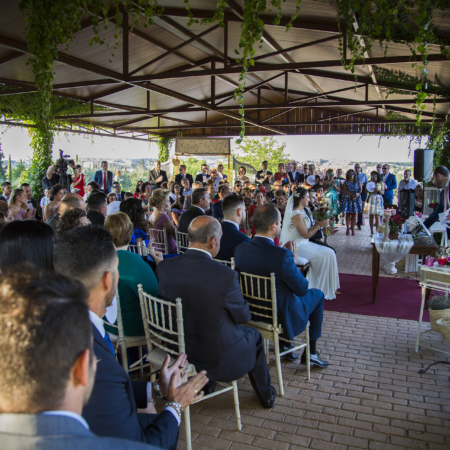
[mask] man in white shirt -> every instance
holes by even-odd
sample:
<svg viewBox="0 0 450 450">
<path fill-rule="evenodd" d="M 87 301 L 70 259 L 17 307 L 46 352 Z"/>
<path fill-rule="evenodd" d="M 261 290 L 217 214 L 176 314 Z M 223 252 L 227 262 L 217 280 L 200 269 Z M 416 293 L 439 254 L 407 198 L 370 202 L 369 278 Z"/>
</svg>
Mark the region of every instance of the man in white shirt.
<svg viewBox="0 0 450 450">
<path fill-rule="evenodd" d="M 32 450 L 39 448 L 50 450 L 73 450 L 81 448 L 101 450 L 133 450 L 158 449 L 141 443 L 109 437 L 100 437 L 90 431 L 88 424 L 81 414 L 92 393 L 98 363 L 93 353 L 92 329 L 87 306 L 87 291 L 81 283 L 58 273 L 43 272 L 35 266 L 29 265 L 3 275 L 0 284 L 0 301 L 2 308 L 0 319 L 0 352 L 2 363 L 0 367 L 0 440 L 4 450 Z"/>
<path fill-rule="evenodd" d="M 398 189 L 410 189 L 414 190 L 418 184 L 415 180 L 411 178 L 412 174 L 411 170 L 409 169 L 408 169 L 404 171 L 404 179 L 400 181 L 398 185 Z"/>
</svg>

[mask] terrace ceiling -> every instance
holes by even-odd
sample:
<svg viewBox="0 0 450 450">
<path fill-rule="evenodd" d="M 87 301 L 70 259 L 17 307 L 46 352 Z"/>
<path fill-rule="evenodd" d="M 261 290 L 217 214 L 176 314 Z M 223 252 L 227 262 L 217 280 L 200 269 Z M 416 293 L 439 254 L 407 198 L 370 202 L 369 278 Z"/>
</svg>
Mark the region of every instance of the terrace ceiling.
<svg viewBox="0 0 450 450">
<path fill-rule="evenodd" d="M 67 53 L 62 45 L 54 65 L 55 77 L 53 87 L 54 95 L 75 99 L 91 104 L 91 114 L 61 116 L 65 121 L 78 126 L 95 125 L 97 130 L 108 135 L 143 137 L 148 135 L 182 131 L 184 136 L 237 136 L 240 131 L 239 107 L 233 96 L 241 69 L 236 60 L 244 0 L 229 0 L 225 15 L 225 26 L 195 24 L 189 27 L 182 0 L 168 0 L 159 2 L 164 8 L 164 13 L 146 28 L 141 25 L 130 30 L 126 15 L 123 20 L 121 44 L 115 56 L 111 57 L 115 39 L 113 27 L 104 34 L 109 47 L 88 43 L 93 36 L 92 23 L 87 15 Z M 265 23 L 262 48 L 256 47 L 255 62 L 247 76 L 244 95 L 246 135 L 351 134 L 386 134 L 393 123 L 414 124 L 416 118 L 411 112 L 415 98 L 391 93 L 387 99 L 383 90 L 392 84 L 377 80 L 373 66 L 400 71 L 417 76 L 409 47 L 401 44 L 390 44 L 386 57 L 378 45 L 374 45 L 366 60 L 355 63 L 357 79 L 342 68 L 339 50 L 336 4 L 325 1 L 302 0 L 300 15 L 288 33 L 284 27 L 295 10 L 295 0 L 287 0 L 283 5 L 283 18 L 279 26 L 271 25 L 271 15 L 262 17 Z M 34 76 L 28 62 L 29 54 L 24 34 L 25 16 L 19 9 L 17 0 L 0 0 L 0 83 L 11 87 L 9 91 L 0 91 L 0 95 L 22 94 L 35 91 Z M 428 76 L 432 81 L 436 73 L 443 84 L 450 88 L 450 62 L 441 54 L 438 46 L 434 46 L 429 55 Z M 216 3 L 209 0 L 189 0 L 195 18 L 211 17 Z M 436 104 L 436 121 L 443 121 L 450 108 L 449 100 L 438 98 Z M 450 38 L 450 23 L 443 18 L 436 20 L 438 36 Z M 432 121 L 433 111 L 432 100 L 427 100 L 423 121 Z M 401 113 L 404 119 L 389 121 L 385 117 L 387 110 Z M 102 111 L 95 111 L 95 105 L 107 108 Z"/>
</svg>

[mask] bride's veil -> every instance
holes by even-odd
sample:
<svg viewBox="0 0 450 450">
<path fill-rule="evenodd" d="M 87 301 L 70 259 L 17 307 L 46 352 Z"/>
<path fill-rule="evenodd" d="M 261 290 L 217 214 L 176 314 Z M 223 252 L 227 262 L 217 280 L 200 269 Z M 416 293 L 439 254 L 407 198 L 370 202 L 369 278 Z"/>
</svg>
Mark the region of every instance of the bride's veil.
<svg viewBox="0 0 450 450">
<path fill-rule="evenodd" d="M 293 193 L 288 200 L 284 215 L 282 228 L 280 236 L 280 245 L 285 245 L 288 241 L 292 240 L 290 237 L 289 225 L 290 225 L 293 214 L 294 197 L 294 193 Z"/>
</svg>

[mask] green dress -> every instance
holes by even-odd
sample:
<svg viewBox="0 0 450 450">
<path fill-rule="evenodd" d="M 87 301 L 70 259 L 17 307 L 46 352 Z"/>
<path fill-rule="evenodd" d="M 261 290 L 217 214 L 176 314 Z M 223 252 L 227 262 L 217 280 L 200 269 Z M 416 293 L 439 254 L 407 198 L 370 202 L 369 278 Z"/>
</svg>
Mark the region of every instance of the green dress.
<svg viewBox="0 0 450 450">
<path fill-rule="evenodd" d="M 158 282 L 156 277 L 150 266 L 143 261 L 142 257 L 134 253 L 124 250 L 118 250 L 117 253 L 119 261 L 119 277 L 118 290 L 124 329 L 125 336 L 144 336 L 144 331 L 137 284 L 142 284 L 144 292 L 153 296 L 158 297 Z M 107 331 L 117 335 L 119 331 L 115 328 L 105 325 Z"/>
<path fill-rule="evenodd" d="M 340 196 L 335 187 L 337 185 L 337 181 L 334 181 L 334 183 L 331 187 L 324 195 L 324 197 L 330 199 L 330 203 L 331 205 L 335 210 L 337 215 L 341 214 L 342 211 L 341 206 Z"/>
</svg>

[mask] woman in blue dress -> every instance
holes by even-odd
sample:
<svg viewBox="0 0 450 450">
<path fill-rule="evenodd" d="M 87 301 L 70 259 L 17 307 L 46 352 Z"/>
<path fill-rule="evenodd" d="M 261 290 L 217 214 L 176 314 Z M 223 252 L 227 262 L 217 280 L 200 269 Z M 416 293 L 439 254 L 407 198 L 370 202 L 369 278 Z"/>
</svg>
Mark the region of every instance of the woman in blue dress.
<svg viewBox="0 0 450 450">
<path fill-rule="evenodd" d="M 341 209 L 340 194 L 341 190 L 337 180 L 334 179 L 334 173 L 333 169 L 328 169 L 326 172 L 326 176 L 323 182 L 324 191 L 325 191 L 324 197 L 329 199 L 331 205 L 335 211 L 335 215 L 338 216 L 341 214 Z"/>
<path fill-rule="evenodd" d="M 346 235 L 350 235 L 350 224 L 352 231 L 352 236 L 355 236 L 355 227 L 357 214 L 362 212 L 362 207 L 361 194 L 363 187 L 363 183 L 358 182 L 355 171 L 351 169 L 346 172 L 346 180 L 343 184 L 344 197 L 342 203 L 342 210 L 346 215 L 346 222 L 347 228 Z"/>
</svg>

